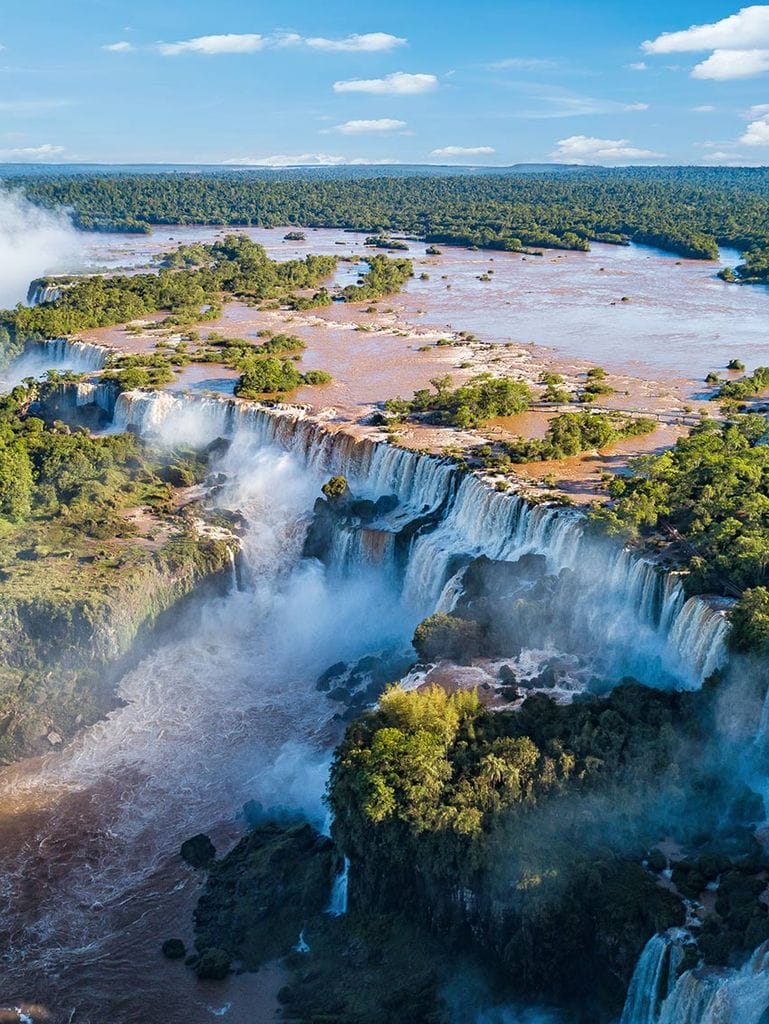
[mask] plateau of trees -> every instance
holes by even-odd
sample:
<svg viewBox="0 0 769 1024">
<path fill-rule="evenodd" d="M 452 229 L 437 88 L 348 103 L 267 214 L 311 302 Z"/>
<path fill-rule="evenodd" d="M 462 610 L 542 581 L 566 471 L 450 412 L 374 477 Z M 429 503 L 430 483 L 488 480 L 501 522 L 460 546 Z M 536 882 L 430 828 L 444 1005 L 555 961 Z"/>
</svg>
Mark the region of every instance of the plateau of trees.
<svg viewBox="0 0 769 1024">
<path fill-rule="evenodd" d="M 511 415 L 525 411 L 528 407 L 532 398 L 531 391 L 526 383 L 509 377 L 494 377 L 487 372 L 473 377 L 465 384 L 454 390 L 451 377 L 447 376 L 431 379 L 433 390 L 418 389 L 411 400 L 397 399 L 388 400 L 385 404 L 386 410 L 396 418 L 418 415 L 427 417 L 432 421 L 465 429 L 474 427 L 494 417 Z"/>
<path fill-rule="evenodd" d="M 641 538 L 659 534 L 684 541 L 683 556 L 689 569 L 689 586 L 693 591 L 729 594 L 745 589 L 739 608 L 733 614 L 733 641 L 739 649 L 768 648 L 769 564 L 769 447 L 761 442 L 767 430 L 766 419 L 759 414 L 740 415 L 725 424 L 705 421 L 672 448 L 659 455 L 645 455 L 632 460 L 629 475 L 614 478 L 608 486 L 613 501 L 609 507 L 593 509 L 592 516 L 611 531 Z"/>
<path fill-rule="evenodd" d="M 532 439 L 520 438 L 502 445 L 502 449 L 511 462 L 518 463 L 563 459 L 586 451 L 599 450 L 628 437 L 639 436 L 653 432 L 658 424 L 653 418 L 604 413 L 593 413 L 586 411 L 560 413 L 550 421 L 544 439 Z"/>
<path fill-rule="evenodd" d="M 742 281 L 764 281 L 769 271 L 769 174 L 765 168 L 689 168 L 586 168 L 552 172 L 436 175 L 419 172 L 368 174 L 285 172 L 241 172 L 129 174 L 40 174 L 15 178 L 30 198 L 45 205 L 73 208 L 78 225 L 84 229 L 142 231 L 161 224 L 293 225 L 341 227 L 365 231 L 377 239 L 402 230 L 433 243 L 452 242 L 499 250 L 544 247 L 585 250 L 593 239 L 621 245 L 631 241 L 657 246 L 686 257 L 714 259 L 719 245 L 735 246 L 747 255 L 737 274 Z"/>
<path fill-rule="evenodd" d="M 281 262 L 270 260 L 262 247 L 243 235 L 230 235 L 208 246 L 197 244 L 178 248 L 164 258 L 157 273 L 88 277 L 65 289 L 55 301 L 32 307 L 21 306 L 0 312 L 0 342 L 14 353 L 26 340 L 66 336 L 81 330 L 124 323 L 160 311 L 168 312 L 167 325 L 181 325 L 213 319 L 219 314 L 223 299 L 236 297 L 255 302 L 266 299 L 290 297 L 293 290 L 314 288 L 332 274 L 336 266 L 336 257 L 307 255 L 304 259 Z"/>
</svg>

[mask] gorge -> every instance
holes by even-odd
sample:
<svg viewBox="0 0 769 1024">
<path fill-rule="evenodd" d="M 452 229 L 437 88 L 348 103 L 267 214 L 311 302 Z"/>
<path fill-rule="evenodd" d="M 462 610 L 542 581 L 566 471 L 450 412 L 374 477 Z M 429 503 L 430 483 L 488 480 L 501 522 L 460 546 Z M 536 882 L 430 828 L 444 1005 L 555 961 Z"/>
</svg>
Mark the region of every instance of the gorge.
<svg viewBox="0 0 769 1024">
<path fill-rule="evenodd" d="M 36 491 L 24 516 L 2 519 L 2 633 L 10 665 L 0 704 L 0 1020 L 43 1022 L 335 1021 L 362 1024 L 767 1024 L 766 767 L 769 684 L 762 638 L 763 399 L 709 416 L 716 387 L 698 382 L 702 367 L 761 358 L 765 290 L 719 282 L 712 268 L 630 244 L 542 257 L 396 239 L 422 273 L 383 262 L 383 295 L 356 294 L 361 269 L 377 261 L 357 235 L 331 227 L 305 232 L 168 226 L 166 244 L 151 235 L 89 238 L 88 287 L 67 307 L 74 262 L 56 267 L 67 277 L 33 281 L 27 306 L 5 311 L 2 436 L 13 457 L 28 446 Z M 500 457 L 507 436 L 541 434 L 556 412 L 588 422 L 595 394 L 621 415 L 654 414 L 647 437 L 544 463 L 539 479 Z M 505 377 L 533 395 L 529 411 L 451 424 L 429 417 L 392 418 L 384 400 L 429 385 L 447 390 L 446 369 L 462 383 Z M 674 494 L 734 557 L 712 571 L 664 501 L 643 491 L 675 444 L 699 490 Z M 239 373 L 276 353 L 317 377 L 292 372 L 299 390 L 244 400 Z M 49 445 L 64 483 L 81 471 L 82 449 L 114 449 L 114 460 L 87 466 L 78 486 L 57 490 L 39 451 Z M 644 525 L 634 533 L 595 511 L 607 494 L 604 473 Z M 737 649 L 734 629 L 745 592 L 752 593 L 749 644 Z M 722 452 L 733 458 L 728 501 L 718 505 Z M 84 329 L 45 330 L 68 308 Z M 520 341 L 521 329 L 559 348 L 559 356 Z M 483 337 L 439 321 L 455 314 Z M 11 458 L 3 487 L 25 476 Z M 610 372 L 581 362 L 602 353 Z M 608 352 L 620 316 L 622 340 Z M 741 334 L 726 337 L 742 311 Z"/>
<path fill-rule="evenodd" d="M 326 813 L 320 804 L 338 705 L 310 684 L 331 665 L 386 653 L 407 655 L 413 626 L 436 609 L 451 611 L 462 590 L 462 572 L 480 557 L 511 564 L 528 555 L 544 555 L 553 585 L 532 619 L 534 643 L 504 659 L 520 682 L 568 701 L 596 676 L 616 680 L 629 675 L 652 687 L 696 688 L 726 661 L 724 606 L 686 595 L 680 577 L 620 544 L 591 536 L 579 512 L 494 491 L 474 474 L 460 474 L 450 461 L 355 437 L 294 408 L 267 408 L 226 398 L 177 396 L 164 392 L 123 392 L 104 384 L 63 383 L 52 389 L 55 416 L 76 421 L 90 405 L 97 405 L 109 431 L 133 431 L 168 446 L 204 446 L 224 437 L 230 443 L 210 472 L 218 504 L 246 517 L 239 568 L 227 594 L 190 607 L 173 637 L 160 642 L 117 686 L 122 706 L 60 753 L 3 770 L 1 783 L 9 837 L 1 856 L 6 880 L 3 932 L 11 950 L 4 972 L 16 1003 L 28 1001 L 30 978 L 40 1001 L 94 1015 L 114 1005 L 114 983 L 128 959 L 144 976 L 144 1020 L 187 1020 L 187 1005 L 202 1005 L 194 981 L 157 963 L 157 947 L 173 921 L 182 935 L 198 883 L 175 866 L 180 842 L 200 830 L 226 843 L 236 834 L 235 811 L 249 800 L 292 807 L 322 826 Z M 357 500 L 389 499 L 382 514 L 338 518 L 322 562 L 301 556 L 314 504 L 325 479 L 344 475 Z M 228 1019 L 241 1020 L 252 998 L 241 975 L 227 984 Z M 625 1012 L 630 1024 L 658 1020 L 632 1008 Z M 496 665 L 490 664 L 483 679 L 498 685 Z M 16 881 L 22 867 L 27 880 L 21 890 Z M 64 823 L 77 816 L 77 831 Z"/>
</svg>

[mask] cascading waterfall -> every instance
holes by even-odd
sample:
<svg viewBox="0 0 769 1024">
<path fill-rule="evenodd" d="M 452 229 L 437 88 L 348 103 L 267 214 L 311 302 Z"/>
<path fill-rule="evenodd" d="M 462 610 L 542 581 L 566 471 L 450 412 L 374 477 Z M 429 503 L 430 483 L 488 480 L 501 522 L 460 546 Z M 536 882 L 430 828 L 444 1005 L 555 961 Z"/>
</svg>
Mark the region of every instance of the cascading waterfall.
<svg viewBox="0 0 769 1024">
<path fill-rule="evenodd" d="M 656 1024 L 659 1019 L 660 1008 L 674 987 L 678 968 L 682 958 L 682 940 L 686 937 L 686 933 L 679 930 L 673 930 L 667 933 L 655 935 L 650 939 L 642 953 L 632 978 L 620 1024 Z"/>
<path fill-rule="evenodd" d="M 345 856 L 342 868 L 336 878 L 333 885 L 329 905 L 326 912 L 330 915 L 336 917 L 341 916 L 347 913 L 348 897 L 348 886 L 349 860 Z"/>
<path fill-rule="evenodd" d="M 518 495 L 496 492 L 477 476 L 459 473 L 449 461 L 338 432 L 289 407 L 269 408 L 222 398 L 176 396 L 166 392 L 126 392 L 117 397 L 113 418 L 113 430 L 137 429 L 144 434 L 159 434 L 169 442 L 204 443 L 218 437 L 247 433 L 260 443 L 279 445 L 300 455 L 315 473 L 345 474 L 355 495 L 374 498 L 393 493 L 399 499 L 397 508 L 366 528 L 340 532 L 335 540 L 334 563 L 340 567 L 368 564 L 381 565 L 395 559 L 395 536 L 406 527 L 413 527 L 403 583 L 404 598 L 413 608 L 428 612 L 456 598 L 456 593 L 442 596 L 460 560 L 482 556 L 511 562 L 528 553 L 545 554 L 551 574 L 570 569 L 578 581 L 581 598 L 566 609 L 571 632 L 615 653 L 612 670 L 650 680 L 676 680 L 695 687 L 724 662 L 728 601 L 696 596 L 686 599 L 680 574 L 669 572 L 631 549 L 591 535 L 580 512 L 545 503 L 534 506 Z M 424 528 L 416 521 L 425 516 Z"/>
<path fill-rule="evenodd" d="M 678 976 L 677 970 L 681 962 L 681 945 L 687 934 L 674 930 L 663 935 L 656 935 L 647 943 L 634 973 L 620 1024 L 764 1024 L 769 1017 L 769 943 L 760 945 L 741 968 L 694 968 Z"/>
<path fill-rule="evenodd" d="M 63 290 L 60 284 L 55 284 L 45 280 L 33 280 L 30 284 L 27 295 L 27 305 L 34 306 L 56 301 L 60 298 Z"/>
<path fill-rule="evenodd" d="M 25 345 L 24 350 L 0 375 L 0 383 L 5 390 L 9 389 L 28 377 L 40 377 L 49 370 L 70 371 L 77 373 L 91 373 L 103 367 L 109 351 L 104 347 L 83 342 L 71 342 L 63 338 L 43 341 L 28 341 Z"/>
</svg>

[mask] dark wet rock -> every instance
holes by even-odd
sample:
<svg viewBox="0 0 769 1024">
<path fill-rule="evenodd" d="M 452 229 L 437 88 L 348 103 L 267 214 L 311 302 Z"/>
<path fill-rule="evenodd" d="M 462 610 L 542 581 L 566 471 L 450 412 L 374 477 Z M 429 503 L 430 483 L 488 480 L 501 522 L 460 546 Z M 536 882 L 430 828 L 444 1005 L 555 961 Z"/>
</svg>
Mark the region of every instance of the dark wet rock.
<svg viewBox="0 0 769 1024">
<path fill-rule="evenodd" d="M 347 672 L 348 666 L 346 662 L 340 661 L 332 665 L 319 676 L 316 682 L 316 689 L 320 691 L 325 691 L 330 689 L 330 685 L 332 681 L 342 676 Z"/>
<path fill-rule="evenodd" d="M 349 699 L 350 695 L 349 689 L 343 686 L 338 686 L 329 692 L 328 697 L 330 700 L 338 702 L 345 702 Z"/>
<path fill-rule="evenodd" d="M 375 504 L 372 500 L 366 499 L 360 499 L 352 502 L 349 506 L 349 514 L 358 519 L 363 523 L 371 523 L 376 517 L 376 509 Z"/>
<path fill-rule="evenodd" d="M 314 916 L 321 915 L 328 904 L 333 882 L 340 867 L 340 859 L 331 840 L 323 836 L 308 824 L 295 821 L 284 825 L 269 821 L 260 825 L 243 838 L 231 852 L 212 866 L 194 915 L 196 947 L 201 951 L 201 962 L 211 950 L 224 951 L 229 969 L 230 961 L 241 961 L 246 970 L 255 970 L 265 962 L 288 954 L 297 941 L 300 933 Z"/>
<path fill-rule="evenodd" d="M 205 450 L 206 454 L 211 458 L 220 457 L 225 454 L 230 448 L 232 444 L 232 440 L 222 437 L 218 437 L 209 443 Z"/>
<path fill-rule="evenodd" d="M 215 847 L 208 836 L 204 834 L 199 834 L 182 843 L 180 854 L 183 859 L 192 866 L 196 868 L 205 868 L 214 860 L 216 853 Z"/>
<path fill-rule="evenodd" d="M 165 957 L 171 960 L 180 960 L 185 958 L 186 954 L 186 947 L 182 940 L 176 938 L 166 939 L 162 946 L 162 952 Z"/>
<path fill-rule="evenodd" d="M 511 666 L 506 664 L 500 667 L 498 674 L 498 678 L 504 683 L 512 685 L 517 682 L 517 676 Z"/>
<path fill-rule="evenodd" d="M 396 509 L 400 503 L 397 495 L 391 495 L 384 495 L 378 498 L 375 503 L 375 514 L 377 518 L 388 514 Z"/>
</svg>

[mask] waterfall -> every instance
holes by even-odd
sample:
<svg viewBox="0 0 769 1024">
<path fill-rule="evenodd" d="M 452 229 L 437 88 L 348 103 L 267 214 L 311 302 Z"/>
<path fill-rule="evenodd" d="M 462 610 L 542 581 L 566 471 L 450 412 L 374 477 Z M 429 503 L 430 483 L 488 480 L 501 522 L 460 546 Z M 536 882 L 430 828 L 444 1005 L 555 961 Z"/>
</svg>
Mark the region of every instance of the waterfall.
<svg viewBox="0 0 769 1024">
<path fill-rule="evenodd" d="M 674 930 L 666 934 L 654 936 L 644 949 L 633 976 L 620 1024 L 764 1024 L 769 1012 L 769 943 L 759 946 L 741 968 L 717 968 L 697 967 L 677 976 L 682 956 L 681 945 L 687 933 Z"/>
<path fill-rule="evenodd" d="M 405 536 L 408 547 L 402 586 L 405 602 L 420 613 L 453 606 L 460 582 L 451 583 L 459 563 L 481 556 L 511 562 L 530 552 L 545 555 L 549 574 L 572 573 L 574 585 L 561 588 L 560 610 L 568 637 L 591 650 L 611 651 L 610 671 L 643 679 L 695 687 L 725 661 L 729 601 L 696 596 L 686 599 L 681 575 L 607 538 L 593 536 L 582 513 L 550 503 L 532 504 L 518 494 L 495 491 L 477 475 L 460 473 L 451 462 L 345 433 L 310 418 L 303 409 L 279 405 L 268 407 L 220 397 L 180 396 L 165 392 L 136 391 L 120 394 L 115 404 L 112 430 L 134 429 L 172 443 L 205 444 L 221 436 L 247 436 L 257 443 L 277 445 L 296 454 L 317 474 L 344 474 L 356 496 L 373 498 L 394 494 L 398 506 L 371 524 L 341 528 L 334 539 L 333 562 L 341 572 L 366 564 L 394 568 L 397 557 L 396 537 Z"/>
<path fill-rule="evenodd" d="M 328 907 L 326 911 L 329 915 L 337 917 L 347 913 L 348 897 L 348 884 L 349 860 L 345 856 L 343 866 L 333 884 L 331 895 Z"/>
<path fill-rule="evenodd" d="M 657 1024 L 661 1006 L 672 990 L 676 982 L 677 969 L 683 956 L 681 945 L 686 933 L 679 930 L 673 930 L 667 933 L 655 935 L 648 942 L 642 953 L 632 978 L 620 1024 Z"/>
<path fill-rule="evenodd" d="M 92 373 L 104 366 L 108 352 L 104 347 L 83 342 L 71 342 L 63 338 L 44 341 L 27 341 L 23 350 L 0 375 L 0 385 L 5 389 L 10 389 L 28 377 L 42 377 L 48 370 L 69 371 L 77 373 Z"/>
<path fill-rule="evenodd" d="M 32 306 L 53 302 L 60 298 L 63 290 L 60 284 L 53 283 L 44 279 L 36 279 L 30 283 L 27 295 L 27 305 Z"/>
</svg>

